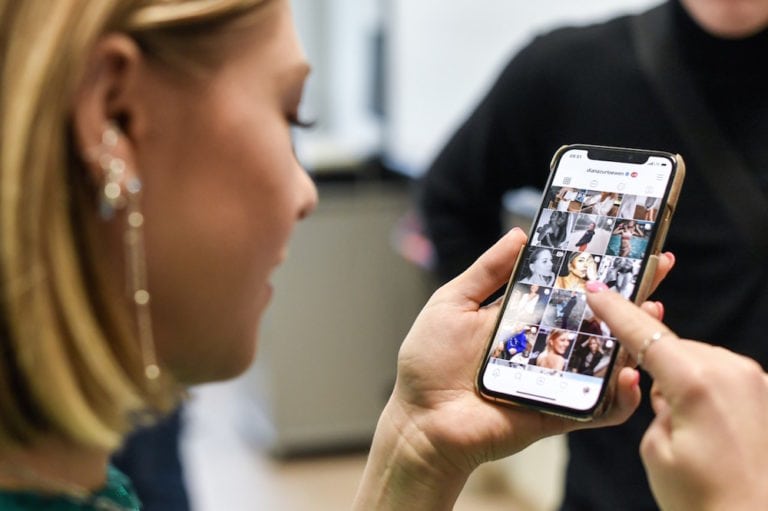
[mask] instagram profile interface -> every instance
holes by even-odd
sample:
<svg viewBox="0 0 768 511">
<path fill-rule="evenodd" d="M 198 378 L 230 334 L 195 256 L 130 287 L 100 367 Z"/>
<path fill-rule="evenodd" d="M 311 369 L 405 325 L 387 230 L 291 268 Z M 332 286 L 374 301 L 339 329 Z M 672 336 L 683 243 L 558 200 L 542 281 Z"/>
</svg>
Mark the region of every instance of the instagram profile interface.
<svg viewBox="0 0 768 511">
<path fill-rule="evenodd" d="M 643 258 L 649 249 L 673 167 L 672 161 L 662 156 L 650 156 L 644 163 L 629 163 L 590 159 L 584 149 L 573 149 L 565 152 L 560 159 L 529 242 L 525 249 L 492 345 L 483 377 L 483 384 L 488 390 L 585 412 L 596 405 L 618 344 L 605 324 L 594 316 L 586 302 L 586 282 L 598 279 L 630 300 L 639 281 Z"/>
</svg>

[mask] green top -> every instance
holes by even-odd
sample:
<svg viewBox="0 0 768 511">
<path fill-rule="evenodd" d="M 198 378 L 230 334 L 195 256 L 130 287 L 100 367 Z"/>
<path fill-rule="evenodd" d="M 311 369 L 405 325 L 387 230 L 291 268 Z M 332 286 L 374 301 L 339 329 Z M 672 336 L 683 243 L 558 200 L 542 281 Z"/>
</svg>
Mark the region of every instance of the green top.
<svg viewBox="0 0 768 511">
<path fill-rule="evenodd" d="M 110 465 L 108 471 L 106 484 L 102 489 L 86 498 L 62 495 L 43 495 L 36 493 L 21 491 L 9 491 L 0 489 L 0 511 L 140 511 L 141 505 L 139 500 L 128 477 Z"/>
</svg>

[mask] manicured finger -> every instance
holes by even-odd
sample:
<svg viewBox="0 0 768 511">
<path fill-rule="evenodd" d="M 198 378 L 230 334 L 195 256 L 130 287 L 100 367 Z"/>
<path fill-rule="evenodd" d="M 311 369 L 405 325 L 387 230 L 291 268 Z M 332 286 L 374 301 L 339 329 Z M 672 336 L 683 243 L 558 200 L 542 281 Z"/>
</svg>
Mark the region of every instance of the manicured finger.
<svg viewBox="0 0 768 511">
<path fill-rule="evenodd" d="M 612 333 L 622 344 L 636 360 L 641 349 L 645 349 L 643 367 L 656 378 L 671 372 L 677 366 L 678 370 L 687 366 L 688 362 L 676 342 L 671 342 L 677 337 L 665 325 L 643 310 L 625 299 L 617 293 L 609 291 L 600 282 L 588 284 L 587 300 L 590 307 L 599 318 L 606 322 Z M 661 335 L 660 339 L 649 346 L 643 347 L 658 331 Z"/>
</svg>

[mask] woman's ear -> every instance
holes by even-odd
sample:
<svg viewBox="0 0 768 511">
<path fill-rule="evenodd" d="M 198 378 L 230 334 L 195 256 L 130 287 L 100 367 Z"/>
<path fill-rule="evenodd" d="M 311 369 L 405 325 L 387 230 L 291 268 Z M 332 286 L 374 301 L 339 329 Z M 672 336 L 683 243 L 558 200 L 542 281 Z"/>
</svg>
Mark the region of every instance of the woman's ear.
<svg viewBox="0 0 768 511">
<path fill-rule="evenodd" d="M 108 34 L 99 40 L 85 62 L 85 70 L 82 81 L 77 88 L 72 106 L 72 123 L 75 148 L 94 183 L 100 185 L 104 180 L 104 169 L 99 160 L 108 144 L 109 156 L 123 161 L 130 172 L 136 169 L 136 134 L 142 123 L 142 111 L 141 95 L 138 87 L 145 60 L 138 45 L 130 37 L 120 34 Z"/>
</svg>

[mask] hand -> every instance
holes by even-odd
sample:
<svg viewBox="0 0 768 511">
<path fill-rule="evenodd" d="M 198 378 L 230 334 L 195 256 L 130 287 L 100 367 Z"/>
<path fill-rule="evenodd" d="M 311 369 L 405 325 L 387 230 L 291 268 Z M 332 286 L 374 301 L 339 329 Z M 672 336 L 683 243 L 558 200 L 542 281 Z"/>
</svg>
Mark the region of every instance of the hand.
<svg viewBox="0 0 768 511">
<path fill-rule="evenodd" d="M 646 339 L 650 339 L 655 332 L 663 332 L 659 340 L 652 343 L 644 353 L 643 367 L 655 378 L 651 398 L 656 416 L 641 442 L 641 453 L 653 492 L 661 508 L 668 510 L 742 510 L 763 509 L 768 501 L 765 481 L 768 476 L 768 437 L 765 433 L 765 426 L 768 422 L 768 381 L 762 369 L 755 361 L 722 348 L 699 342 L 679 339 L 662 324 L 613 292 L 588 293 L 588 302 L 594 313 L 604 320 L 629 352 L 636 357 Z"/>
<path fill-rule="evenodd" d="M 418 317 L 400 350 L 396 386 L 379 422 L 370 457 L 356 503 L 356 509 L 450 509 L 469 474 L 481 463 L 515 453 L 538 439 L 580 428 L 616 424 L 626 420 L 639 403 L 638 373 L 629 367 L 621 370 L 613 404 L 606 415 L 590 423 L 581 423 L 521 408 L 494 404 L 479 397 L 473 382 L 499 311 L 500 301 L 483 308 L 480 304 L 507 282 L 518 253 L 525 241 L 522 230 L 514 229 L 485 253 L 464 273 L 435 292 Z M 665 258 L 659 265 L 659 280 L 671 267 L 671 262 Z M 655 305 L 649 303 L 649 309 L 658 310 Z"/>
<path fill-rule="evenodd" d="M 499 406 L 479 397 L 474 385 L 475 377 L 499 311 L 500 300 L 488 307 L 480 306 L 488 297 L 507 282 L 518 252 L 526 240 L 521 230 L 513 230 L 482 256 L 464 273 L 436 292 L 423 309 L 401 347 L 398 364 L 398 379 L 391 404 L 423 433 L 429 433 L 429 442 L 438 455 L 452 467 L 468 473 L 482 462 L 503 457 L 518 451 L 542 437 L 562 433 L 582 425 L 573 421 L 514 407 Z M 631 388 L 637 376 L 629 372 L 614 414 L 599 424 L 616 423 L 626 419 L 638 404 L 636 390 Z"/>
</svg>

